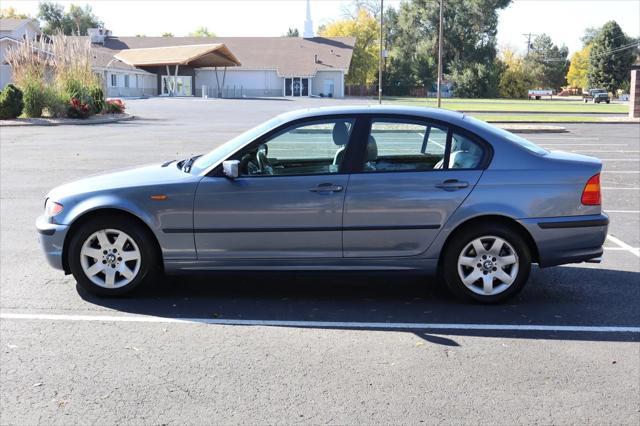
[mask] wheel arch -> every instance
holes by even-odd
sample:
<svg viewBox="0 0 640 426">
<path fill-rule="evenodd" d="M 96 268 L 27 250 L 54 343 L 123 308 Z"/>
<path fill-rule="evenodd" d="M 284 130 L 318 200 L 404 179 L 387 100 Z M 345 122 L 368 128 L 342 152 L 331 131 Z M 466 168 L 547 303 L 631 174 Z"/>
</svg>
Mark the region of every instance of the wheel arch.
<svg viewBox="0 0 640 426">
<path fill-rule="evenodd" d="M 474 226 L 480 226 L 484 224 L 501 224 L 507 226 L 517 232 L 525 241 L 531 252 L 532 263 L 539 263 L 539 254 L 537 245 L 532 236 L 526 228 L 516 220 L 510 217 L 502 215 L 491 214 L 489 215 L 476 216 L 458 224 L 448 235 L 441 249 L 438 264 L 438 269 L 441 270 L 444 254 L 448 246 L 454 237 L 468 227 Z"/>
<path fill-rule="evenodd" d="M 76 217 L 70 225 L 65 237 L 62 253 L 62 265 L 66 274 L 70 274 L 70 269 L 68 259 L 68 249 L 72 236 L 77 229 L 85 223 L 98 217 L 118 217 L 133 221 L 140 226 L 143 231 L 149 235 L 154 243 L 154 249 L 157 255 L 160 260 L 159 267 L 163 268 L 164 262 L 161 248 L 157 238 L 151 228 L 143 219 L 131 212 L 123 209 L 108 207 L 88 211 Z"/>
</svg>

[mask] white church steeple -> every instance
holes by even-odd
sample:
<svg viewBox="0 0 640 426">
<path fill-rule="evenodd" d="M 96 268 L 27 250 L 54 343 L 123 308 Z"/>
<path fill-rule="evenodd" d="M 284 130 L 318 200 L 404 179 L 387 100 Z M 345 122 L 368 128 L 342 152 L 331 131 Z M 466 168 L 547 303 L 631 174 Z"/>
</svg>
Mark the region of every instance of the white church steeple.
<svg viewBox="0 0 640 426">
<path fill-rule="evenodd" d="M 313 22 L 311 18 L 310 1 L 311 0 L 307 0 L 306 9 L 306 19 L 304 25 L 304 30 L 303 37 L 306 38 L 313 38 L 314 36 L 313 26 Z"/>
</svg>

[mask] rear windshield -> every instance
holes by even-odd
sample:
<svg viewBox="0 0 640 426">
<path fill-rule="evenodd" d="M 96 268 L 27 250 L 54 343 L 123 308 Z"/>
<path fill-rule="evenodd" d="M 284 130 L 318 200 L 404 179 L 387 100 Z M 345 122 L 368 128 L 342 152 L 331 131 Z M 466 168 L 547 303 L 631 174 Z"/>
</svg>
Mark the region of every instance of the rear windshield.
<svg viewBox="0 0 640 426">
<path fill-rule="evenodd" d="M 491 131 L 516 144 L 526 149 L 531 152 L 541 155 L 549 154 L 549 151 L 526 139 L 508 131 L 501 128 L 495 126 L 491 126 L 484 122 L 468 116 L 465 116 L 465 119 L 472 121 L 476 124 L 485 127 L 485 128 L 489 126 Z"/>
</svg>

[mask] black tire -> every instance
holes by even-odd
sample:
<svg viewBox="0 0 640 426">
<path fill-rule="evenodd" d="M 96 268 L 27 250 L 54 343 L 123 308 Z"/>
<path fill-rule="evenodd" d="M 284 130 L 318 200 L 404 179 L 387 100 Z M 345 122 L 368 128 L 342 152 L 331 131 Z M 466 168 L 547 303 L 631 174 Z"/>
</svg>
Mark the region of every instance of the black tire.
<svg viewBox="0 0 640 426">
<path fill-rule="evenodd" d="M 148 231 L 134 221 L 125 217 L 113 216 L 99 216 L 83 223 L 76 229 L 70 240 L 67 252 L 68 264 L 73 275 L 77 282 L 82 288 L 95 295 L 114 297 L 126 295 L 159 277 L 160 269 L 160 259 L 157 252 L 155 239 Z M 140 265 L 137 275 L 127 284 L 120 287 L 110 288 L 102 287 L 89 280 L 82 267 L 80 254 L 84 243 L 93 233 L 104 229 L 113 229 L 125 232 L 134 240 L 140 251 Z"/>
<path fill-rule="evenodd" d="M 460 229 L 452 236 L 443 253 L 442 274 L 446 285 L 450 292 L 461 299 L 470 299 L 484 303 L 496 303 L 504 301 L 514 296 L 523 289 L 528 279 L 531 268 L 531 252 L 525 240 L 517 230 L 509 226 L 498 223 L 489 224 L 483 223 L 482 226 L 468 226 Z M 467 245 L 476 239 L 484 236 L 494 236 L 502 239 L 512 246 L 516 253 L 519 267 L 514 282 L 502 292 L 494 295 L 484 295 L 476 293 L 464 285 L 458 273 L 458 258 Z"/>
</svg>

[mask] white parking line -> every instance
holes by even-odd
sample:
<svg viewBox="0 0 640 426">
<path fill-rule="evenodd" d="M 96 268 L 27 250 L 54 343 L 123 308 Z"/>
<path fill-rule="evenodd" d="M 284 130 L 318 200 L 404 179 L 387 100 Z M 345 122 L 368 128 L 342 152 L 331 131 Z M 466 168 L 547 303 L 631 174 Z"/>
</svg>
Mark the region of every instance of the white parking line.
<svg viewBox="0 0 640 426">
<path fill-rule="evenodd" d="M 546 147 L 552 147 L 573 146 L 598 146 L 597 144 L 591 143 L 585 144 L 587 143 L 581 144 L 583 143 L 540 143 L 539 145 Z M 606 143 L 608 144 L 603 144 L 608 147 L 611 146 L 626 146 L 629 144 L 610 144 Z"/>
<path fill-rule="evenodd" d="M 629 213 L 640 214 L 640 210 L 606 210 L 605 213 Z"/>
<path fill-rule="evenodd" d="M 599 158 L 599 160 L 604 161 L 631 161 L 640 163 L 640 158 L 630 159 L 624 159 L 606 158 Z"/>
<path fill-rule="evenodd" d="M 640 187 L 603 187 L 600 189 L 607 190 L 640 190 Z"/>
<path fill-rule="evenodd" d="M 591 153 L 640 153 L 640 150 L 595 150 L 583 149 L 580 148 L 576 149 L 572 149 L 567 152 L 578 153 L 588 152 Z"/>
<path fill-rule="evenodd" d="M 617 238 L 612 236 L 613 235 L 607 235 L 607 239 L 616 244 L 623 249 L 633 254 L 638 257 L 640 257 L 640 248 L 635 248 L 631 246 Z"/>
<path fill-rule="evenodd" d="M 492 331 L 531 331 L 570 332 L 611 332 L 640 333 L 640 327 L 632 326 L 575 326 L 547 325 L 485 324 L 428 323 L 400 323 L 312 321 L 259 320 L 222 319 L 200 318 L 173 318 L 149 316 L 126 316 L 45 314 L 0 313 L 0 319 L 9 320 L 73 321 L 80 322 L 131 322 L 154 323 L 175 323 L 186 324 L 193 323 L 225 325 L 317 328 L 372 329 L 390 329 L 413 330 L 419 329 L 432 330 L 469 330 Z"/>
<path fill-rule="evenodd" d="M 609 170 L 604 170 L 600 173 L 605 173 L 610 174 L 614 173 L 627 174 L 640 174 L 640 171 L 627 171 Z"/>
</svg>

